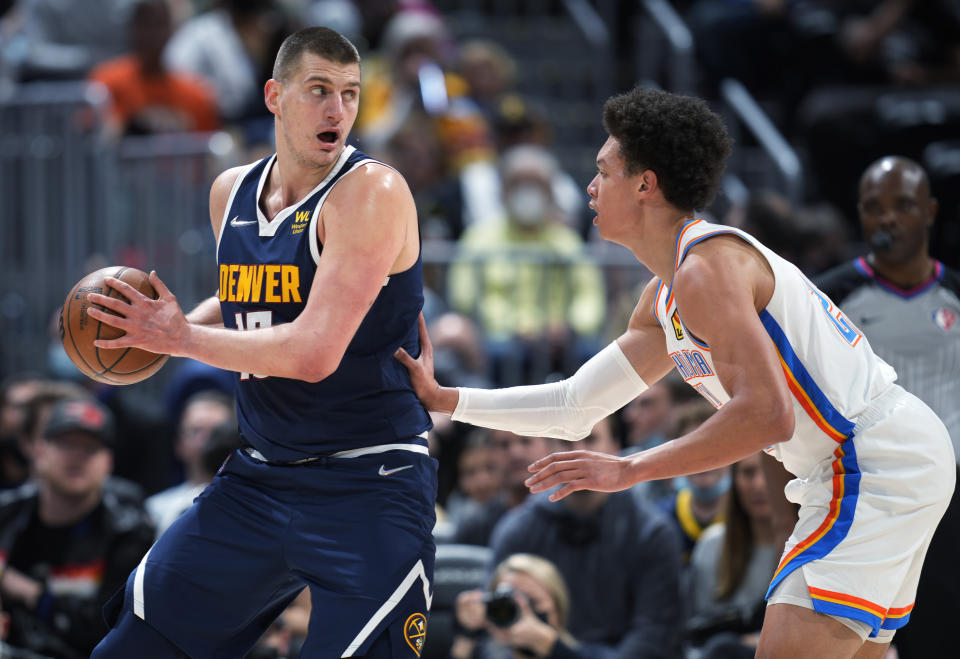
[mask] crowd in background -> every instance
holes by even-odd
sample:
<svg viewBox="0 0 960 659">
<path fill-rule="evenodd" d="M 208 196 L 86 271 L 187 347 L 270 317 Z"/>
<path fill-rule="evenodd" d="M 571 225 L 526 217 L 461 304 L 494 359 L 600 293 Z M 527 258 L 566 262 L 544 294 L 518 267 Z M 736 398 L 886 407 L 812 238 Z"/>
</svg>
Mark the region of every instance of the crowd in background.
<svg viewBox="0 0 960 659">
<path fill-rule="evenodd" d="M 242 145 L 246 161 L 272 153 L 273 123 L 261 91 L 282 37 L 304 24 L 327 24 L 357 43 L 364 58 L 361 109 L 351 142 L 404 174 L 418 206 L 424 251 L 451 249 L 450 268 L 428 271 L 425 309 L 441 384 L 490 387 L 565 378 L 624 328 L 640 282 L 611 289 L 611 274 L 594 258 L 599 248 L 578 167 L 560 158 L 551 111 L 524 95 L 523 61 L 494 39 L 458 39 L 445 17 L 460 5 L 495 13 L 498 3 L 413 0 L 0 0 L 0 97 L 36 80 L 86 79 L 109 90 L 109 137 L 225 129 Z M 700 425 L 714 409 L 673 373 L 573 445 L 556 440 L 467 427 L 437 416 L 430 449 L 439 462 L 438 544 L 478 546 L 484 577 L 437 601 L 424 657 L 749 657 L 763 618 L 763 596 L 780 555 L 759 453 L 722 469 L 612 494 L 581 492 L 558 503 L 526 494 L 527 465 L 553 451 L 580 448 L 624 455 L 657 445 Z M 960 264 L 960 6 L 955 0 L 810 1 L 800 0 L 677 0 L 671 3 L 695 35 L 699 95 L 716 102 L 721 81 L 734 76 L 747 86 L 806 163 L 806 196 L 797 203 L 775 189 L 749 189 L 745 199 L 720 199 L 703 217 L 746 229 L 813 278 L 884 247 L 868 238 L 861 175 L 878 158 L 895 153 L 921 164 L 927 183 L 905 193 L 920 221 L 901 230 L 916 239 L 904 259 L 934 259 L 943 297 L 932 318 L 940 331 L 924 349 L 934 363 L 917 378 L 944 378 L 942 388 L 960 383 L 958 278 L 949 267 Z M 111 387 L 85 379 L 54 351 L 45 369 L 0 375 L 0 543 L 1 657 L 85 657 L 106 628 L 98 613 L 150 545 L 214 476 L 224 457 L 238 445 L 230 374 L 180 359 L 170 361 L 161 388 Z M 252 657 L 296 657 L 310 615 L 306 593 L 288 609 L 256 648 Z M 639 2 L 606 3 L 625 19 L 611 26 L 617 58 L 593 65 L 612 70 L 620 89 L 635 84 L 633 65 L 644 47 L 627 28 Z M 944 613 L 960 608 L 960 575 L 950 562 L 938 597 Z M 893 643 L 902 658 L 927 655 L 906 627 Z M 956 503 L 940 536 L 941 547 L 959 546 Z M 488 602 L 499 591 L 520 605 L 495 621 Z M 926 292 L 934 279 L 893 290 L 901 300 Z M 528 3 L 548 15 L 565 11 L 563 2 Z M 955 444 L 960 441 L 960 421 L 948 422 Z M 917 624 L 932 607 L 917 603 Z M 600 105 L 587 109 L 599 121 Z"/>
</svg>

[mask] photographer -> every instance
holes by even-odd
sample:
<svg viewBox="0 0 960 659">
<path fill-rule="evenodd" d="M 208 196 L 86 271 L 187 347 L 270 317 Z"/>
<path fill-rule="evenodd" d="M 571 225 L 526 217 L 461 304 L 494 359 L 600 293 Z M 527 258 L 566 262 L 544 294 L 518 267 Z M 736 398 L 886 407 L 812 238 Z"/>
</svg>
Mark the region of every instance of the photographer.
<svg viewBox="0 0 960 659">
<path fill-rule="evenodd" d="M 565 629 L 570 600 L 565 582 L 554 565 L 543 558 L 529 554 L 513 554 L 497 566 L 491 579 L 490 591 L 473 590 L 460 593 L 456 605 L 457 632 L 450 652 L 451 659 L 586 659 L 587 655 L 581 653 L 575 640 Z"/>
</svg>

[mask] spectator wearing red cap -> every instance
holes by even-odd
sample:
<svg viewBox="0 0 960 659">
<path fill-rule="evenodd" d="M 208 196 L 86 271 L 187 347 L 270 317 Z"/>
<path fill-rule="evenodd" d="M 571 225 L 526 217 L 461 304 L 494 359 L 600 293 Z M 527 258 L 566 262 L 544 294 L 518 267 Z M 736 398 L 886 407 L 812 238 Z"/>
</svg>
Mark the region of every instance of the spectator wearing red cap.
<svg viewBox="0 0 960 659">
<path fill-rule="evenodd" d="M 0 593 L 12 619 L 8 642 L 13 646 L 67 659 L 86 657 L 107 630 L 100 611 L 105 602 L 123 583 L 127 574 L 136 566 L 153 541 L 153 528 L 143 508 L 130 500 L 118 498 L 111 488 L 103 487 L 113 466 L 114 426 L 111 412 L 94 400 L 67 400 L 54 403 L 33 448 L 35 480 L 0 497 Z"/>
</svg>

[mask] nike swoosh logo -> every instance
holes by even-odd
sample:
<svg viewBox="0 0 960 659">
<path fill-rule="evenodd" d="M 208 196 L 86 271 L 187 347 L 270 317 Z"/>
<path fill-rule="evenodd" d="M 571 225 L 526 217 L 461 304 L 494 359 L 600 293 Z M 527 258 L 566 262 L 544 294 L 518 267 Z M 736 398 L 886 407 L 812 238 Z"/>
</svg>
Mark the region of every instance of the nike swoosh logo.
<svg viewBox="0 0 960 659">
<path fill-rule="evenodd" d="M 230 220 L 230 225 L 234 227 L 244 226 L 246 225 L 257 224 L 257 220 L 249 220 L 247 221 L 239 220 L 239 216 L 235 216 L 234 218 Z"/>
<path fill-rule="evenodd" d="M 384 465 L 381 465 L 378 472 L 380 476 L 389 476 L 403 470 L 408 469 L 413 467 L 415 465 L 407 465 L 387 470 Z"/>
</svg>

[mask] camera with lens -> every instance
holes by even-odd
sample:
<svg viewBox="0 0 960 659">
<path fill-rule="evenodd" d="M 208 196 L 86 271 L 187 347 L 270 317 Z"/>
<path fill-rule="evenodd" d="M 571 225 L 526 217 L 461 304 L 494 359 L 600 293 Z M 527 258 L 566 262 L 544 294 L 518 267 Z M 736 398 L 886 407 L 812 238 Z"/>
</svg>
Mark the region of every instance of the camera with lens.
<svg viewBox="0 0 960 659">
<path fill-rule="evenodd" d="M 515 598 L 515 591 L 512 585 L 508 583 L 500 583 L 493 592 L 485 593 L 484 600 L 486 611 L 486 617 L 492 624 L 502 628 L 507 628 L 516 623 L 520 616 L 519 606 Z"/>
</svg>

